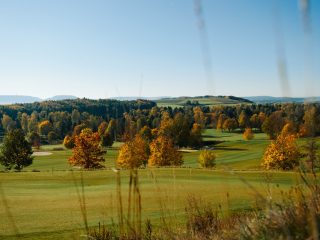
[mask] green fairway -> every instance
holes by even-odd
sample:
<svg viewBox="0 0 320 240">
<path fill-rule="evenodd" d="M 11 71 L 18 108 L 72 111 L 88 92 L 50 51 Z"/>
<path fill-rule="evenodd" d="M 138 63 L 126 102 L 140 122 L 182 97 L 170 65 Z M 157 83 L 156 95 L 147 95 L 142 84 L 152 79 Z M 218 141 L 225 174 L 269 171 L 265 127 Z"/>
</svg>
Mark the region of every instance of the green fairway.
<svg viewBox="0 0 320 240">
<path fill-rule="evenodd" d="M 80 185 L 80 172 L 62 171 L 47 172 L 0 173 L 0 178 L 2 189 L 1 199 L 3 203 L 0 209 L 0 238 L 16 234 L 13 225 L 17 227 L 19 233 L 27 237 L 34 238 L 36 233 L 39 238 L 47 239 L 49 236 L 57 238 L 70 238 L 70 234 L 76 236 L 80 234 L 79 229 L 83 229 L 83 225 L 76 185 Z M 143 214 L 143 218 L 149 218 L 154 222 L 158 222 L 160 215 L 160 202 L 164 203 L 168 215 L 172 217 L 176 216 L 178 220 L 183 216 L 186 197 L 191 194 L 211 201 L 216 206 L 221 203 L 224 212 L 228 209 L 244 209 L 253 207 L 257 199 L 257 193 L 264 195 L 267 191 L 264 173 L 260 172 L 241 172 L 233 174 L 229 172 L 185 168 L 187 169 L 147 169 L 138 171 L 140 176 Z M 87 212 L 89 225 L 96 225 L 100 222 L 109 223 L 111 218 L 116 219 L 117 202 L 116 197 L 115 173 L 111 170 L 103 170 L 99 171 L 84 171 L 83 176 Z M 294 173 L 279 173 L 273 175 L 272 191 L 275 197 L 279 195 L 280 189 L 288 189 L 296 177 Z M 122 186 L 124 207 L 126 207 L 128 187 L 128 171 L 122 171 Z M 228 200 L 227 193 L 230 196 Z M 253 187 L 253 191 L 249 186 Z"/>
<path fill-rule="evenodd" d="M 266 173 L 260 170 L 261 160 L 264 150 L 270 142 L 265 134 L 257 133 L 252 141 L 243 141 L 241 133 L 235 133 L 223 132 L 212 129 L 208 129 L 203 132 L 204 144 L 207 148 L 211 148 L 216 154 L 217 170 L 208 170 L 199 168 L 198 164 L 199 150 L 189 150 L 183 152 L 184 164 L 183 168 L 166 168 L 144 169 L 139 170 L 140 186 L 142 198 L 142 210 L 144 219 L 148 218 L 157 224 L 161 216 L 161 206 L 165 206 L 166 217 L 175 219 L 174 223 L 179 223 L 183 218 L 187 196 L 192 194 L 212 202 L 217 207 L 221 204 L 223 212 L 242 210 L 254 207 L 259 200 L 258 195 L 266 197 L 267 189 Z M 61 145 L 43 145 L 39 151 L 50 155 L 35 157 L 33 164 L 20 173 L 11 172 L 5 173 L 0 173 L 1 190 L 0 195 L 0 238 L 15 238 L 18 232 L 25 239 L 78 239 L 84 228 L 77 192 L 79 189 L 81 172 L 77 169 L 72 170 L 67 161 L 72 152 Z M 116 175 L 111 169 L 115 166 L 115 162 L 121 143 L 117 142 L 112 147 L 107 149 L 105 166 L 105 170 L 83 172 L 83 177 L 87 217 L 90 226 L 95 226 L 99 223 L 110 223 L 112 218 L 117 221 L 117 212 Z M 271 190 L 273 199 L 279 198 L 280 191 L 289 189 L 298 179 L 297 175 L 292 172 L 272 172 L 271 177 Z M 128 171 L 121 171 L 122 181 L 122 194 L 125 212 L 127 203 L 128 189 Z M 306 140 L 300 139 L 299 145 L 303 144 Z"/>
</svg>

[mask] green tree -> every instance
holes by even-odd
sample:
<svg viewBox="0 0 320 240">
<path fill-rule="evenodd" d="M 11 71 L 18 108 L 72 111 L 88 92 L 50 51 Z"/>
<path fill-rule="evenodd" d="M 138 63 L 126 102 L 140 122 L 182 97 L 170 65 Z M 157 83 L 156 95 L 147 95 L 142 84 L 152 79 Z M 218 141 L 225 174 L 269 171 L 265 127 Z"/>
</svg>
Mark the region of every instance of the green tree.
<svg viewBox="0 0 320 240">
<path fill-rule="evenodd" d="M 48 134 L 48 142 L 51 144 L 55 143 L 58 139 L 58 135 L 53 131 L 50 131 Z"/>
<path fill-rule="evenodd" d="M 19 129 L 14 130 L 10 131 L 6 134 L 2 146 L 1 144 L 1 148 L 0 162 L 5 168 L 9 170 L 13 168 L 18 171 L 21 171 L 25 167 L 31 165 L 33 161 L 32 153 L 33 153 L 31 145 L 25 138 L 23 130 Z"/>
<path fill-rule="evenodd" d="M 29 134 L 28 132 L 27 138 L 29 142 L 32 146 L 33 147 L 37 148 L 38 150 L 40 147 L 41 139 L 39 134 L 36 132 L 30 132 Z"/>
<path fill-rule="evenodd" d="M 202 130 L 200 125 L 196 123 L 194 123 L 192 128 L 190 132 L 190 138 L 189 142 L 190 146 L 195 147 L 200 147 L 202 144 Z"/>
<path fill-rule="evenodd" d="M 16 127 L 16 122 L 9 116 L 5 114 L 4 114 L 2 119 L 1 121 L 3 128 L 5 131 L 9 131 L 15 129 Z"/>
</svg>

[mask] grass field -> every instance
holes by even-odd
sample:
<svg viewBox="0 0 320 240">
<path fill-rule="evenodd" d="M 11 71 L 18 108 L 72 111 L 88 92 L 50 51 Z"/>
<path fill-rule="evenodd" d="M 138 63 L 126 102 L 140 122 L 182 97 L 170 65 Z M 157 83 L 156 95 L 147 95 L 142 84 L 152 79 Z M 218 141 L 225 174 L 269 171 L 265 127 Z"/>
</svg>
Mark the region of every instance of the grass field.
<svg viewBox="0 0 320 240">
<path fill-rule="evenodd" d="M 161 214 L 161 201 L 166 207 L 165 212 L 178 223 L 183 217 L 186 198 L 190 193 L 210 201 L 217 207 L 220 203 L 224 212 L 242 210 L 255 206 L 259 194 L 266 196 L 267 190 L 266 173 L 260 170 L 261 159 L 263 152 L 269 141 L 265 134 L 256 134 L 253 141 L 243 141 L 240 133 L 224 133 L 209 129 L 204 132 L 204 139 L 208 145 L 212 144 L 217 155 L 217 170 L 207 170 L 198 168 L 197 160 L 199 151 L 184 153 L 184 168 L 169 168 L 143 169 L 139 170 L 143 218 L 149 218 L 155 223 L 159 222 Z M 22 239 L 78 239 L 84 226 L 79 205 L 77 190 L 80 184 L 80 170 L 72 171 L 66 160 L 71 154 L 71 150 L 59 150 L 62 146 L 58 145 L 52 146 L 42 146 L 41 151 L 51 152 L 52 155 L 35 157 L 33 165 L 25 168 L 25 172 L 17 173 L 0 173 L 0 239 L 14 239 L 18 233 Z M 115 174 L 111 169 L 114 165 L 120 143 L 116 143 L 112 148 L 107 150 L 106 159 L 107 170 L 93 171 L 83 171 L 83 178 L 88 220 L 90 226 L 95 226 L 99 223 L 110 223 L 111 218 L 116 219 L 117 207 Z M 293 172 L 272 172 L 271 177 L 271 191 L 274 198 L 278 197 L 281 190 L 287 190 L 298 180 L 297 174 Z M 121 171 L 122 181 L 122 191 L 125 208 L 127 199 L 128 187 L 128 171 Z"/>
<path fill-rule="evenodd" d="M 213 97 L 202 98 L 204 97 L 186 97 L 170 98 L 166 98 L 160 99 L 155 101 L 159 107 L 169 107 L 169 106 L 173 108 L 177 107 L 181 107 L 185 106 L 185 105 L 188 100 L 192 101 L 196 101 L 201 105 L 205 106 L 224 105 L 247 104 L 246 103 L 246 102 L 238 100 L 234 100 L 227 97 L 215 97 L 211 96 Z"/>
</svg>

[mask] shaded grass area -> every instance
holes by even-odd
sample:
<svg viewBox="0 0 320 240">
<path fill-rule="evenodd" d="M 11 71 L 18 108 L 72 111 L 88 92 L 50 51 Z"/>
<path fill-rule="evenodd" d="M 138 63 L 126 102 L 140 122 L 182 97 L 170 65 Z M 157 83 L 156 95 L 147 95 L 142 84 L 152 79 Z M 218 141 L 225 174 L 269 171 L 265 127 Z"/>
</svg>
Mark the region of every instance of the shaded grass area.
<svg viewBox="0 0 320 240">
<path fill-rule="evenodd" d="M 265 195 L 267 191 L 264 172 L 238 172 L 233 174 L 228 172 L 198 169 L 144 169 L 139 171 L 142 205 L 143 219 L 149 218 L 155 223 L 159 223 L 161 204 L 166 207 L 165 211 L 169 218 L 174 218 L 178 224 L 184 214 L 185 198 L 192 193 L 217 205 L 221 204 L 223 211 L 229 209 L 233 211 L 250 208 L 255 205 L 257 198 L 257 193 Z M 73 235 L 79 237 L 79 229 L 83 229 L 83 224 L 75 184 L 80 182 L 80 172 L 44 172 L 0 173 L 0 179 L 1 183 L 5 198 L 18 230 L 26 239 L 37 236 L 46 239 L 48 235 L 69 239 Z M 100 222 L 110 224 L 111 218 L 116 219 L 117 200 L 116 193 L 115 173 L 109 169 L 100 171 L 85 171 L 83 175 L 88 221 L 90 226 L 96 225 Z M 288 173 L 274 172 L 272 179 L 272 188 L 275 197 L 279 195 L 281 190 L 288 189 L 295 181 L 296 177 L 294 173 Z M 0 206 L 0 238 L 16 234 L 11 225 L 3 205 Z M 125 209 L 128 190 L 128 171 L 121 171 L 122 191 Z M 254 190 L 250 189 L 249 185 L 253 186 Z"/>
</svg>

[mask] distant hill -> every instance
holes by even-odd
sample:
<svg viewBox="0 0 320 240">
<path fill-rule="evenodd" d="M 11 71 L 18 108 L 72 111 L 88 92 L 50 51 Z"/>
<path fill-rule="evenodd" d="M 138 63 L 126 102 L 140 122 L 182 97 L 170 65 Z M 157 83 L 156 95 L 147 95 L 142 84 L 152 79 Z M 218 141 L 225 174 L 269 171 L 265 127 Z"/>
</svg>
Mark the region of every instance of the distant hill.
<svg viewBox="0 0 320 240">
<path fill-rule="evenodd" d="M 18 103 L 31 103 L 44 101 L 49 100 L 60 100 L 73 99 L 77 99 L 77 97 L 69 95 L 60 95 L 54 96 L 50 98 L 46 99 L 42 99 L 37 97 L 20 95 L 0 95 L 0 105 L 6 105 Z"/>
<path fill-rule="evenodd" d="M 77 97 L 72 95 L 58 95 L 54 96 L 50 98 L 44 99 L 47 100 L 52 100 L 56 101 L 63 100 L 73 99 L 77 99 Z"/>
<path fill-rule="evenodd" d="M 318 102 L 320 101 L 320 97 L 301 98 L 289 97 L 281 97 L 263 96 L 252 96 L 250 97 L 244 97 L 247 99 L 255 103 L 265 104 L 266 103 L 295 103 L 312 102 Z"/>
<path fill-rule="evenodd" d="M 156 102 L 158 106 L 169 106 L 173 107 L 194 106 L 206 106 L 219 105 L 248 104 L 252 103 L 250 100 L 243 98 L 232 96 L 212 96 L 206 95 L 208 96 L 202 96 L 190 97 L 184 96 L 180 97 L 168 98 L 164 98 L 154 101 Z"/>
<path fill-rule="evenodd" d="M 131 101 L 139 99 L 150 100 L 150 101 L 157 100 L 164 98 L 169 98 L 168 96 L 152 97 L 146 97 L 130 96 L 126 96 L 122 97 L 112 97 L 109 99 L 113 99 L 121 101 Z"/>
<path fill-rule="evenodd" d="M 1 105 L 5 105 L 17 103 L 31 103 L 40 101 L 43 100 L 37 97 L 28 96 L 20 95 L 0 95 L 0 103 Z"/>
</svg>

